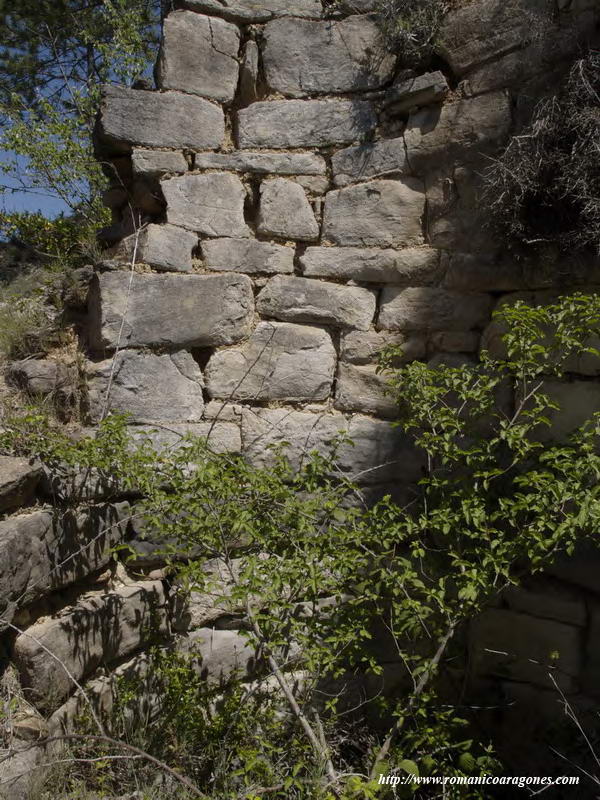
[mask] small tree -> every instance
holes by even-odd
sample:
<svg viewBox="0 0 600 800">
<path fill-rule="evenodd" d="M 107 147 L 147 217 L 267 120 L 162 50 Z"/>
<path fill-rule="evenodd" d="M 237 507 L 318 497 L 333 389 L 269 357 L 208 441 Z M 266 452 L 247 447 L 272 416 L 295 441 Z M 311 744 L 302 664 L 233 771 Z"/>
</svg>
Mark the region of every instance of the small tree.
<svg viewBox="0 0 600 800">
<path fill-rule="evenodd" d="M 14 191 L 54 196 L 69 208 L 74 221 L 59 217 L 55 223 L 25 214 L 1 212 L 0 217 L 0 235 L 20 238 L 51 256 L 62 256 L 95 228 L 107 216 L 100 201 L 105 182 L 101 167 L 93 157 L 91 134 L 99 101 L 100 84 L 113 81 L 127 85 L 143 75 L 152 59 L 158 39 L 161 11 L 160 0 L 8 0 L 0 3 L 3 21 L 0 43 L 0 141 L 4 154 L 0 162 L 0 171 L 10 180 L 2 188 L 6 194 Z"/>
</svg>

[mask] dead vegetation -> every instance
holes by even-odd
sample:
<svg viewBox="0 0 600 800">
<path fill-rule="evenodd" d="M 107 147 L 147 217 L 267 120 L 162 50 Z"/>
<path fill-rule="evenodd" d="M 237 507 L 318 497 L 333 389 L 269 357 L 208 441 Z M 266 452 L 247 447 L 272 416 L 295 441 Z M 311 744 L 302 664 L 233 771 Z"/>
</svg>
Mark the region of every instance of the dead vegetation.
<svg viewBox="0 0 600 800">
<path fill-rule="evenodd" d="M 600 51 L 593 51 L 574 63 L 564 83 L 557 94 L 540 102 L 535 109 L 530 126 L 512 138 L 501 157 L 494 161 L 485 176 L 486 184 L 485 199 L 496 227 L 511 240 L 527 245 L 555 245 L 562 253 L 587 250 L 600 253 Z"/>
</svg>

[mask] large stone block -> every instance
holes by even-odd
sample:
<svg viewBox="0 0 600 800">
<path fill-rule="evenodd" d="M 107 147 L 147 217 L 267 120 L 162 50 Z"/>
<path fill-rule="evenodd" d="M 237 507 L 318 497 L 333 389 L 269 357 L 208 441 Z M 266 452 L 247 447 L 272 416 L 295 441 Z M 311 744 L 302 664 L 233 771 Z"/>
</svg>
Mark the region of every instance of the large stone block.
<svg viewBox="0 0 600 800">
<path fill-rule="evenodd" d="M 38 484 L 42 475 L 42 469 L 40 465 L 23 458 L 0 455 L 0 514 L 14 510 L 31 502 Z"/>
<path fill-rule="evenodd" d="M 258 655 L 246 636 L 236 631 L 222 630 L 210 628 L 202 628 L 193 632 L 178 642 L 178 650 L 192 657 L 198 672 L 204 680 L 213 685 L 229 680 L 235 675 L 242 679 L 250 677 L 255 670 Z"/>
<path fill-rule="evenodd" d="M 203 12 L 242 24 L 267 22 L 274 18 L 286 16 L 320 18 L 322 13 L 322 5 L 320 0 L 232 0 L 225 3 L 221 0 L 182 0 L 183 5 L 191 10 Z"/>
<path fill-rule="evenodd" d="M 516 260 L 507 260 L 491 259 L 484 254 L 480 255 L 452 252 L 448 259 L 448 264 L 443 284 L 445 288 L 463 291 L 502 291 L 506 292 L 517 291 L 524 288 L 523 266 Z"/>
<path fill-rule="evenodd" d="M 543 577 L 536 576 L 527 580 L 523 586 L 514 585 L 508 588 L 503 594 L 503 598 L 512 610 L 538 617 L 546 618 L 582 627 L 587 624 L 587 612 L 584 594 L 565 584 Z"/>
<path fill-rule="evenodd" d="M 326 164 L 324 159 L 316 153 L 287 153 L 238 151 L 226 153 L 196 153 L 194 164 L 196 169 L 217 169 L 268 175 L 298 175 L 321 176 L 326 174 Z"/>
<path fill-rule="evenodd" d="M 383 350 L 391 346 L 401 348 L 402 353 L 397 362 L 401 364 L 416 359 L 424 358 L 427 350 L 427 340 L 425 336 L 413 335 L 375 331 L 350 331 L 342 334 L 340 346 L 340 357 L 342 361 L 354 364 L 374 364 Z"/>
<path fill-rule="evenodd" d="M 243 275 L 162 275 L 130 274 L 118 271 L 95 276 L 90 293 L 90 339 L 93 349 L 124 347 L 164 346 L 175 348 L 231 344 L 245 337 L 250 332 L 254 311 L 254 301 L 250 279 Z"/>
<path fill-rule="evenodd" d="M 470 628 L 470 643 L 471 665 L 474 674 L 481 676 L 491 675 L 534 684 L 547 688 L 554 686 L 547 674 L 552 673 L 558 684 L 566 691 L 572 691 L 576 686 L 575 680 L 578 676 L 581 668 L 582 634 L 580 628 L 551 620 L 547 620 L 500 609 L 490 609 L 475 619 Z"/>
<path fill-rule="evenodd" d="M 244 149 L 257 148 L 267 148 L 278 149 L 324 147 L 339 144 L 348 144 L 361 139 L 375 128 L 377 120 L 373 107 L 369 102 L 356 100 L 288 100 L 255 103 L 238 113 L 238 146 Z"/>
<path fill-rule="evenodd" d="M 166 16 L 163 26 L 163 39 L 158 62 L 158 82 L 161 88 L 175 90 L 198 95 L 225 103 L 231 102 L 234 98 L 238 80 L 239 66 L 237 58 L 240 44 L 240 32 L 236 26 L 220 19 L 186 11 L 175 11 Z"/>
<path fill-rule="evenodd" d="M 199 232 L 207 236 L 218 237 L 222 236 L 239 237 L 249 236 L 250 232 L 244 220 L 244 204 L 246 197 L 246 192 L 242 183 L 238 177 L 227 173 L 213 173 L 201 175 L 186 175 L 165 180 L 160 184 L 167 204 L 167 222 Z"/>
<path fill-rule="evenodd" d="M 420 244 L 423 240 L 422 217 L 425 205 L 424 185 L 419 181 L 411 178 L 400 181 L 377 180 L 329 192 L 326 196 L 323 225 L 323 238 L 332 243 L 343 246 L 374 247 L 393 247 Z"/>
<path fill-rule="evenodd" d="M 121 250 L 125 250 L 132 259 L 135 252 L 137 262 L 143 262 L 160 271 L 187 272 L 192 271 L 192 253 L 198 244 L 198 235 L 182 228 L 167 224 L 149 224 L 140 232 L 136 249 L 136 237 L 130 237 L 122 243 Z"/>
<path fill-rule="evenodd" d="M 393 115 L 403 113 L 409 110 L 430 105 L 436 103 L 441 103 L 449 92 L 449 87 L 445 77 L 439 70 L 403 80 L 389 88 L 385 93 L 384 106 L 389 114 Z"/>
<path fill-rule="evenodd" d="M 275 447 L 285 445 L 285 454 L 294 469 L 298 469 L 312 451 L 316 451 L 325 456 L 331 454 L 335 441 L 348 426 L 345 417 L 340 414 L 300 412 L 282 408 L 276 409 L 244 409 L 242 419 L 242 451 L 247 460 L 256 468 L 267 468 L 273 464 L 276 459 Z"/>
<path fill-rule="evenodd" d="M 419 173 L 438 168 L 440 163 L 449 164 L 457 160 L 464 160 L 480 154 L 493 152 L 507 139 L 511 123 L 511 111 L 509 96 L 502 91 L 470 99 L 461 99 L 455 102 L 424 109 L 410 116 L 404 136 L 408 162 L 412 171 Z"/>
<path fill-rule="evenodd" d="M 142 646 L 150 644 L 169 634 L 164 590 L 161 582 L 147 582 L 124 587 L 114 592 L 89 594 L 57 615 L 34 624 L 16 639 L 14 650 L 14 660 L 24 687 L 30 691 L 30 696 L 37 706 L 46 711 L 58 708 L 63 700 L 76 688 L 72 679 L 80 681 L 100 666 L 125 657 Z"/>
<path fill-rule="evenodd" d="M 134 175 L 154 179 L 166 174 L 174 174 L 183 173 L 188 171 L 188 162 L 182 152 L 178 151 L 156 150 L 140 148 L 134 148 L 132 152 L 132 169 Z"/>
<path fill-rule="evenodd" d="M 87 367 L 89 412 L 92 423 L 98 423 L 108 411 L 129 413 L 133 422 L 196 422 L 201 420 L 204 406 L 202 389 L 203 381 L 201 370 L 190 353 L 181 351 L 177 353 L 160 355 L 130 351 L 120 351 L 115 357 L 99 363 L 89 362 Z"/>
<path fill-rule="evenodd" d="M 111 86 L 106 86 L 103 92 L 103 97 L 95 135 L 96 143 L 101 152 L 118 153 L 129 152 L 132 145 L 144 145 L 150 147 L 206 149 L 215 149 L 221 146 L 224 136 L 224 115 L 222 109 L 205 99 L 177 92 L 162 93 Z"/>
<path fill-rule="evenodd" d="M 320 228 L 303 188 L 298 184 L 285 178 L 276 178 L 262 183 L 260 193 L 260 205 L 258 219 L 258 230 L 261 235 L 301 241 L 315 241 L 319 238 Z"/>
<path fill-rule="evenodd" d="M 241 435 L 239 425 L 233 422 L 221 421 L 217 418 L 203 423 L 170 423 L 166 425 L 149 425 L 129 426 L 128 431 L 134 442 L 148 442 L 159 451 L 175 451 L 183 446 L 188 437 L 203 439 L 211 451 L 217 453 L 226 453 L 241 452 Z"/>
<path fill-rule="evenodd" d="M 27 393 L 40 396 L 53 395 L 60 401 L 67 401 L 70 396 L 74 394 L 77 381 L 77 370 L 72 366 L 56 361 L 48 359 L 35 359 L 30 358 L 11 363 L 8 369 L 8 378 L 11 383 Z"/>
<path fill-rule="evenodd" d="M 371 143 L 354 146 L 337 151 L 332 157 L 332 167 L 335 185 L 340 188 L 354 183 L 368 180 L 376 176 L 381 177 L 386 174 L 410 174 L 410 168 L 407 161 L 404 138 L 394 138 L 381 140 L 373 144 Z"/>
<path fill-rule="evenodd" d="M 267 82 L 271 89 L 291 97 L 303 97 L 308 95 L 352 92 L 379 88 L 392 77 L 396 58 L 386 49 L 380 28 L 373 17 L 352 16 L 342 20 L 312 21 L 295 18 L 278 19 L 267 24 L 264 33 L 263 59 Z"/>
<path fill-rule="evenodd" d="M 477 293 L 465 294 L 434 288 L 413 288 L 385 287 L 381 299 L 381 307 L 378 323 L 379 328 L 391 330 L 434 331 L 439 330 L 452 331 L 483 327 L 488 322 L 492 304 L 490 295 Z"/>
<path fill-rule="evenodd" d="M 358 366 L 341 362 L 338 368 L 336 384 L 335 408 L 344 411 L 358 412 L 388 418 L 396 417 L 398 413 L 398 406 L 392 397 L 387 394 L 386 390 L 388 382 L 384 375 L 378 373 L 375 365 Z"/>
<path fill-rule="evenodd" d="M 80 580 L 109 563 L 113 546 L 126 538 L 129 503 L 120 503 L 113 505 L 97 505 L 80 512 L 70 511 L 58 515 L 49 510 L 41 510 L 30 514 L 14 516 L 0 522 L 0 612 L 5 620 L 10 620 L 17 609 L 25 607 L 58 589 Z"/>
<path fill-rule="evenodd" d="M 422 478 L 425 462 L 423 455 L 417 452 L 410 437 L 391 423 L 364 416 L 357 415 L 352 418 L 346 430 L 350 441 L 340 448 L 337 459 L 338 466 L 351 478 L 361 485 L 400 484 L 410 484 Z"/>
<path fill-rule="evenodd" d="M 193 588 L 189 591 L 181 587 L 176 587 L 172 604 L 173 612 L 172 625 L 174 630 L 185 631 L 213 626 L 221 618 L 236 615 L 245 616 L 247 610 L 231 597 L 234 579 L 240 575 L 241 559 L 233 559 L 226 561 L 220 557 L 203 562 L 202 571 L 204 583 L 201 588 Z"/>
<path fill-rule="evenodd" d="M 341 414 L 300 412 L 287 409 L 248 409 L 243 411 L 242 428 L 243 453 L 252 465 L 261 468 L 267 468 L 273 464 L 277 455 L 272 448 L 283 445 L 285 455 L 296 470 L 313 450 L 324 456 L 331 456 L 341 433 L 346 434 L 351 441 L 339 447 L 336 459 L 338 468 L 362 485 L 378 485 L 398 481 L 413 482 L 422 476 L 423 459 L 415 450 L 409 438 L 390 423 L 364 416 L 355 416 L 349 421 Z"/>
<path fill-rule="evenodd" d="M 269 281 L 258 297 L 257 306 L 259 313 L 269 317 L 286 321 L 309 322 L 339 326 L 345 328 L 368 329 L 374 317 L 376 305 L 375 295 L 368 289 L 353 287 L 347 287 L 299 277 L 277 276 Z"/>
<path fill-rule="evenodd" d="M 352 280 L 364 282 L 405 284 L 413 286 L 423 286 L 437 283 L 441 277 L 443 269 L 439 251 L 429 248 L 409 248 L 400 250 L 369 248 L 355 248 L 309 247 L 300 258 L 303 274 L 308 277 L 332 278 L 338 280 Z"/>
<path fill-rule="evenodd" d="M 580 380 L 564 381 L 549 379 L 544 382 L 542 391 L 548 395 L 551 401 L 558 405 L 559 410 L 548 410 L 545 415 L 551 421 L 549 426 L 541 425 L 536 428 L 535 435 L 540 441 L 554 441 L 567 444 L 570 436 L 596 413 L 600 412 L 600 386 L 597 382 Z"/>
<path fill-rule="evenodd" d="M 242 345 L 217 352 L 211 358 L 206 369 L 207 388 L 211 397 L 230 400 L 322 401 L 330 395 L 336 360 L 336 353 L 329 334 L 321 329 L 286 323 L 261 322 L 257 327 L 247 342 Z"/>
<path fill-rule="evenodd" d="M 223 239 L 204 240 L 201 245 L 203 259 L 206 267 L 211 270 L 218 271 L 238 272 L 250 274 L 267 274 L 290 273 L 294 271 L 295 248 L 251 239 L 237 239 L 221 238 Z"/>
<path fill-rule="evenodd" d="M 557 66 L 570 61 L 588 45 L 600 17 L 600 9 L 595 2 L 572 2 L 568 0 L 558 2 L 553 16 L 544 0 L 480 0 L 476 3 L 460 4 L 447 14 L 437 40 L 437 50 L 450 66 L 454 75 L 461 79 L 465 91 L 477 94 L 502 87 L 521 86 L 531 77 L 547 80 Z M 560 68 L 553 80 L 562 78 Z"/>
</svg>

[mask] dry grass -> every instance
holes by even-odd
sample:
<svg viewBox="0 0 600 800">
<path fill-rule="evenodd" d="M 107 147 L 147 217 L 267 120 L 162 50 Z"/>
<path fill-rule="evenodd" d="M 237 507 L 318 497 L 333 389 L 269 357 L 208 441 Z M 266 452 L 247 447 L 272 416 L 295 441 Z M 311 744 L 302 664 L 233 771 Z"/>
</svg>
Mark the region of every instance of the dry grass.
<svg viewBox="0 0 600 800">
<path fill-rule="evenodd" d="M 600 52 L 594 50 L 574 64 L 558 94 L 539 103 L 534 112 L 530 127 L 512 138 L 502 156 L 494 161 L 487 173 L 485 199 L 491 212 L 491 217 L 501 233 L 525 245 L 556 245 L 563 252 L 590 250 L 600 253 Z"/>
</svg>

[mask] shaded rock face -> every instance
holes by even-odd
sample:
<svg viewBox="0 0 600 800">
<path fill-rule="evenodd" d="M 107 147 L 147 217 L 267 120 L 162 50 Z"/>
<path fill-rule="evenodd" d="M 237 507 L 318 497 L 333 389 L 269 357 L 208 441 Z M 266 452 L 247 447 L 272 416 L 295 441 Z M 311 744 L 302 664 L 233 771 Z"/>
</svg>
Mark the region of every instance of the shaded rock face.
<svg viewBox="0 0 600 800">
<path fill-rule="evenodd" d="M 336 4 L 335 18 L 326 18 L 320 0 L 181 0 L 166 19 L 154 91 L 107 86 L 96 124 L 96 151 L 112 181 L 104 197 L 114 216 L 106 258 L 95 268 L 88 297 L 76 305 L 85 318 L 85 367 L 74 377 L 53 361 L 38 359 L 11 365 L 12 380 L 40 399 L 80 381 L 83 410 L 92 426 L 111 411 L 128 412 L 131 438 L 173 452 L 189 433 L 206 439 L 212 449 L 269 470 L 280 446 L 297 469 L 313 450 L 328 456 L 347 435 L 337 454 L 339 471 L 355 480 L 367 499 L 409 488 L 424 474 L 423 455 L 394 423 L 398 407 L 376 365 L 387 346 L 402 348 L 396 362 L 465 363 L 484 345 L 498 354 L 501 333 L 489 318 L 496 304 L 526 297 L 542 302 L 553 281 L 545 262 L 515 259 L 491 231 L 481 197 L 482 175 L 541 94 L 552 89 L 563 67 L 595 33 L 600 9 L 593 0 L 558 2 L 554 21 L 546 16 L 546 0 L 478 0 L 454 6 L 444 19 L 433 64 L 406 72 L 383 47 L 370 0 L 349 0 Z M 153 535 L 135 508 L 136 498 L 102 475 L 78 476 L 71 483 L 23 460 L 2 455 L 0 467 L 0 617 L 21 630 L 9 654 L 35 704 L 46 713 L 57 708 L 54 724 L 73 718 L 78 701 L 67 673 L 49 653 L 55 651 L 72 676 L 106 696 L 104 678 L 92 677 L 99 668 L 138 669 L 150 644 L 164 642 L 194 653 L 199 674 L 216 682 L 236 672 L 248 681 L 257 661 L 226 598 L 232 586 L 214 563 L 206 565 L 217 587 L 179 603 L 166 580 L 106 581 L 113 547 L 126 544 L 133 554 L 130 570 L 162 570 L 173 537 Z M 588 550 L 557 562 L 544 580 L 509 593 L 474 624 L 469 645 L 476 678 L 493 682 L 504 697 L 548 705 L 548 680 L 541 665 L 552 651 L 560 652 L 561 686 L 570 693 L 596 697 L 600 611 L 597 555 Z M 598 359 L 588 355 L 570 365 L 570 382 L 547 381 L 548 393 L 568 407 L 568 413 L 552 421 L 552 434 L 562 439 L 600 406 Z M 577 268 L 578 285 L 598 284 L 597 262 Z M 25 742 L 40 723 L 25 719 L 19 729 Z M 512 660 L 487 651 L 503 649 L 516 655 Z M 69 505 L 69 513 L 58 513 L 49 503 Z"/>
</svg>

